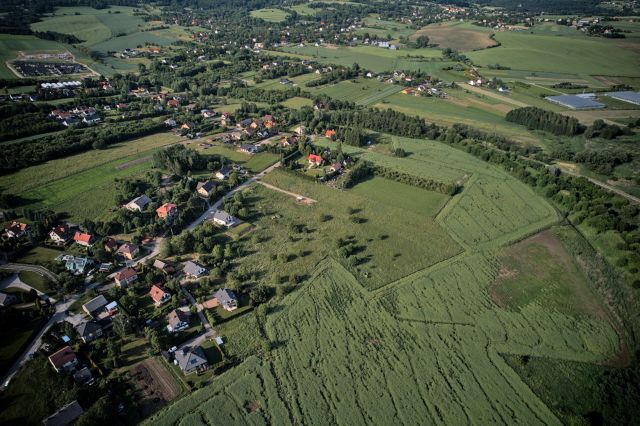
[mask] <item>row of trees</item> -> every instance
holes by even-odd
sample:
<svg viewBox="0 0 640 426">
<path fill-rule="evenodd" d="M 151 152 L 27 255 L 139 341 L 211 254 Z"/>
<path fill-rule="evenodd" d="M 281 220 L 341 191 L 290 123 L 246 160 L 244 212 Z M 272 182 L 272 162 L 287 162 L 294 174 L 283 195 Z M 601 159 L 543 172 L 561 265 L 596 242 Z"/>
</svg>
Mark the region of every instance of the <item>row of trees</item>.
<svg viewBox="0 0 640 426">
<path fill-rule="evenodd" d="M 582 126 L 576 118 L 570 117 L 535 107 L 524 107 L 515 109 L 508 112 L 505 120 L 526 126 L 530 129 L 544 130 L 553 134 L 571 136 L 578 134 L 584 131 L 584 126 Z"/>
</svg>

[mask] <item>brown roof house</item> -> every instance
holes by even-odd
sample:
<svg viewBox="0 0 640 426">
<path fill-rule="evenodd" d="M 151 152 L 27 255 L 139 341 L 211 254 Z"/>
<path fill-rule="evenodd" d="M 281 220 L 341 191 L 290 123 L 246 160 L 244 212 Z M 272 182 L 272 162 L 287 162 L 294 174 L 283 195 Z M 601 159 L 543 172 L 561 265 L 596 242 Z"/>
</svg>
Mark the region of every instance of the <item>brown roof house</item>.
<svg viewBox="0 0 640 426">
<path fill-rule="evenodd" d="M 169 332 L 174 333 L 181 331 L 189 327 L 189 314 L 179 309 L 175 309 L 167 315 L 167 323 L 168 321 L 167 329 Z"/>
<path fill-rule="evenodd" d="M 128 260 L 133 260 L 139 252 L 139 247 L 135 244 L 126 242 L 120 246 L 116 253 Z"/>
<path fill-rule="evenodd" d="M 116 283 L 119 287 L 125 288 L 131 283 L 137 280 L 137 271 L 130 267 L 128 267 L 115 274 L 114 279 Z"/>
<path fill-rule="evenodd" d="M 211 181 L 206 181 L 204 182 L 200 182 L 197 184 L 196 191 L 200 196 L 208 198 L 209 197 L 213 194 L 215 193 L 216 187 L 215 183 Z"/>
<path fill-rule="evenodd" d="M 49 360 L 56 372 L 61 373 L 61 372 L 66 373 L 72 372 L 75 368 L 77 366 L 78 362 L 76 355 L 69 346 L 66 346 L 49 356 Z"/>
</svg>

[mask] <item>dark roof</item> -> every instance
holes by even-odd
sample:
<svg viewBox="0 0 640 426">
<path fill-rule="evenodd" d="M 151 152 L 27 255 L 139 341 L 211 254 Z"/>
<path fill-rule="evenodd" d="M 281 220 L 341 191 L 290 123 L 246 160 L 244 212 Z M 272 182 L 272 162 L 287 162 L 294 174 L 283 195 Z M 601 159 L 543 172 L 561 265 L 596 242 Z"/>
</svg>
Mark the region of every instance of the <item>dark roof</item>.
<svg viewBox="0 0 640 426">
<path fill-rule="evenodd" d="M 169 325 L 173 327 L 174 327 L 183 322 L 188 322 L 189 318 L 188 314 L 183 311 L 178 309 L 174 309 L 174 310 L 170 312 L 167 316 L 167 320 Z"/>
<path fill-rule="evenodd" d="M 103 295 L 100 295 L 92 299 L 83 305 L 83 309 L 88 312 L 90 313 L 102 308 L 106 305 L 107 305 L 108 301 L 106 299 Z"/>
<path fill-rule="evenodd" d="M 175 358 L 179 366 L 182 371 L 189 371 L 193 370 L 202 365 L 207 364 L 207 360 L 203 350 L 200 346 L 190 348 L 186 347 L 179 350 L 175 352 Z"/>
<path fill-rule="evenodd" d="M 215 183 L 211 181 L 207 181 L 203 182 L 199 182 L 197 185 L 196 190 L 200 190 L 201 188 L 208 192 L 213 191 L 211 190 L 215 189 Z"/>
<path fill-rule="evenodd" d="M 183 272 L 188 275 L 197 276 L 203 274 L 207 269 L 191 261 L 187 261 L 184 265 Z"/>
<path fill-rule="evenodd" d="M 47 418 L 43 419 L 43 424 L 46 426 L 64 426 L 68 425 L 72 423 L 83 414 L 83 410 L 79 403 L 75 399 L 74 401 L 66 405 Z"/>
<path fill-rule="evenodd" d="M 77 324 L 76 329 L 81 338 L 88 337 L 94 335 L 102 329 L 100 325 L 92 321 L 87 321 Z"/>
</svg>

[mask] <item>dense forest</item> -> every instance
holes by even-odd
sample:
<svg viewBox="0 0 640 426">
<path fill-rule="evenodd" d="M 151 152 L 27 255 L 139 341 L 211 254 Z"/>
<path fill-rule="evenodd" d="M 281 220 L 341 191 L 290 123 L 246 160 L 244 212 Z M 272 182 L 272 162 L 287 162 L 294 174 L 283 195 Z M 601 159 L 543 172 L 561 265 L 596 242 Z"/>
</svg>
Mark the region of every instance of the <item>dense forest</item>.
<svg viewBox="0 0 640 426">
<path fill-rule="evenodd" d="M 524 107 L 515 109 L 508 112 L 505 120 L 526 126 L 530 129 L 534 129 L 547 131 L 556 135 L 561 135 L 572 136 L 582 132 L 584 128 L 576 118 L 570 117 L 535 107 Z"/>
</svg>

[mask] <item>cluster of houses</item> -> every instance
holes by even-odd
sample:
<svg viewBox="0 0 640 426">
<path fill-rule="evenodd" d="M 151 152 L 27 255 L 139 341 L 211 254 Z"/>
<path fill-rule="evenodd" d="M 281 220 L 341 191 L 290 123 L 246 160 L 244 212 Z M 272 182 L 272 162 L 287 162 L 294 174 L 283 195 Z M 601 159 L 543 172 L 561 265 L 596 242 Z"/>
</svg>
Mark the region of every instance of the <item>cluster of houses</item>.
<svg viewBox="0 0 640 426">
<path fill-rule="evenodd" d="M 30 231 L 30 227 L 28 224 L 16 221 L 11 222 L 6 224 L 5 223 L 3 233 L 3 237 L 9 239 L 18 239 L 29 235 Z"/>
<path fill-rule="evenodd" d="M 367 38 L 363 42 L 363 44 L 391 50 L 398 50 L 399 48 L 397 45 L 385 40 L 371 40 Z"/>
<path fill-rule="evenodd" d="M 247 118 L 236 122 L 234 118 L 230 113 L 226 113 L 221 114 L 220 124 L 230 129 L 230 131 L 220 134 L 219 139 L 224 143 L 232 143 L 252 139 L 263 139 L 278 134 L 277 123 L 272 115 L 266 115 L 261 118 Z M 239 148 L 243 151 L 252 154 L 258 152 L 258 148 L 254 145 L 250 144 L 242 144 Z"/>
<path fill-rule="evenodd" d="M 83 123 L 89 125 L 94 125 L 101 122 L 101 118 L 97 110 L 93 107 L 79 106 L 69 111 L 57 109 L 51 111 L 49 115 L 52 118 L 56 120 L 62 125 L 66 127 L 74 126 Z"/>
</svg>

